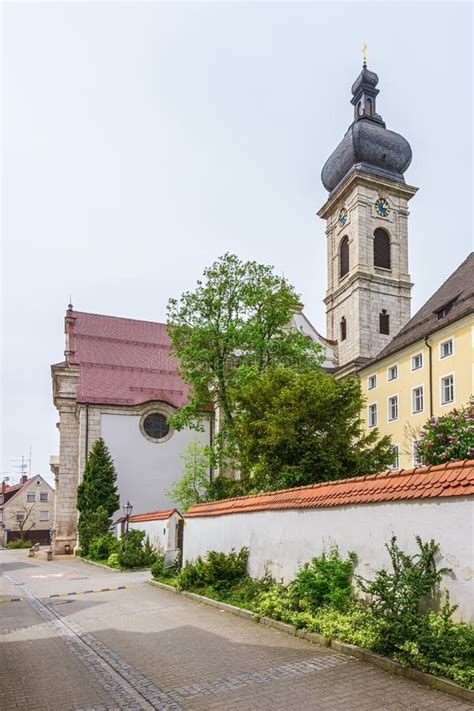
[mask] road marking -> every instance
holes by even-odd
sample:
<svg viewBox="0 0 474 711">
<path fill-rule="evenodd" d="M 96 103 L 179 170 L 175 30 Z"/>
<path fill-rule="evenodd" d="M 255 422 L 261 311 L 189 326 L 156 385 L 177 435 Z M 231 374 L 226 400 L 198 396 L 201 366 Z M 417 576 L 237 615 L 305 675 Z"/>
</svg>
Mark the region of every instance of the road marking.
<svg viewBox="0 0 474 711">
<path fill-rule="evenodd" d="M 114 592 L 127 589 L 125 585 L 112 588 L 106 588 L 96 589 L 81 591 L 65 592 L 48 595 L 45 599 L 55 598 L 60 597 L 67 596 L 82 595 L 92 593 L 110 592 Z"/>
<path fill-rule="evenodd" d="M 73 596 L 82 595 L 90 593 L 110 592 L 114 592 L 127 589 L 125 585 L 112 588 L 105 588 L 89 590 L 81 591 L 64 592 L 48 595 L 43 599 L 48 599 L 69 596 Z M 0 603 L 16 602 L 25 600 L 21 597 L 9 597 L 7 598 L 0 598 Z"/>
<path fill-rule="evenodd" d="M 22 599 L 24 598 L 17 597 L 13 597 L 11 598 L 4 598 L 0 599 L 0 603 L 16 602 L 24 600 Z"/>
</svg>

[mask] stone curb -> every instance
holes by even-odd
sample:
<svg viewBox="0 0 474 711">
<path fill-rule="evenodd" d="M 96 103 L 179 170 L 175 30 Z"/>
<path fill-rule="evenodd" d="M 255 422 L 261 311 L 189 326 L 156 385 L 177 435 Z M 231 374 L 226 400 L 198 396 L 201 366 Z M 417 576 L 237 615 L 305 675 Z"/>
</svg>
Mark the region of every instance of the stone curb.
<svg viewBox="0 0 474 711">
<path fill-rule="evenodd" d="M 409 667 L 405 667 L 392 659 L 349 643 L 329 639 L 318 633 L 310 632 L 296 628 L 292 625 L 266 617 L 261 617 L 251 611 L 186 591 L 179 591 L 173 586 L 150 579 L 147 583 L 166 591 L 181 595 L 202 604 L 208 605 L 230 613 L 256 622 L 300 638 L 317 645 L 328 647 L 335 651 L 355 658 L 378 667 L 390 673 L 401 676 L 437 690 L 451 695 L 474 704 L 474 691 L 463 687 L 448 679 L 432 675 Z"/>
<path fill-rule="evenodd" d="M 111 572 L 124 574 L 148 571 L 150 568 L 136 568 L 123 570 L 111 567 L 105 564 L 83 558 L 79 556 L 74 556 L 74 559 L 79 560 L 85 563 L 95 566 L 100 567 L 106 570 Z M 70 558 L 72 556 L 66 556 Z"/>
</svg>

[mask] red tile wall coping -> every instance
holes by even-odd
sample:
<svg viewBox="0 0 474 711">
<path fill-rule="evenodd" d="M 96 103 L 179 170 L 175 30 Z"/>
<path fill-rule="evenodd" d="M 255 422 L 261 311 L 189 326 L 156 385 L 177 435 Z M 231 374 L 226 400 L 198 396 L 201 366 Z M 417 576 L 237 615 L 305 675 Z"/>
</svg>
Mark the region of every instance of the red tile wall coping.
<svg viewBox="0 0 474 711">
<path fill-rule="evenodd" d="M 186 512 L 186 518 L 224 515 L 269 510 L 305 509 L 360 504 L 377 503 L 398 500 L 409 500 L 474 495 L 474 460 L 464 460 L 440 465 L 386 472 L 315 484 L 306 486 L 194 505 Z"/>
<path fill-rule="evenodd" d="M 175 508 L 169 510 L 161 511 L 149 512 L 141 514 L 132 515 L 129 519 L 130 523 L 135 522 L 141 522 L 157 520 L 165 520 L 171 517 L 175 513 L 179 514 L 178 510 Z M 126 520 L 124 516 L 123 516 L 116 520 L 116 524 Z"/>
</svg>

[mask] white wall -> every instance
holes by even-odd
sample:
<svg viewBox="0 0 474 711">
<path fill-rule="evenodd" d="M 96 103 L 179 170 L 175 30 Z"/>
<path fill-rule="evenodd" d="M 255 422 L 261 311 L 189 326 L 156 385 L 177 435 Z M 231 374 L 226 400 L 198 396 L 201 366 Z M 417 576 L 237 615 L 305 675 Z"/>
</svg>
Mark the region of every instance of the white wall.
<svg viewBox="0 0 474 711">
<path fill-rule="evenodd" d="M 365 577 L 371 577 L 376 569 L 389 565 L 389 557 L 384 545 L 395 534 L 402 549 L 411 553 L 417 550 L 415 535 L 420 535 L 423 541 L 433 539 L 441 545 L 439 565 L 453 568 L 452 577 L 444 576 L 441 587 L 449 590 L 452 603 L 460 605 L 456 616 L 474 622 L 474 571 L 473 532 L 474 497 L 451 497 L 409 502 L 405 501 L 311 509 L 280 511 L 268 511 L 196 518 L 187 518 L 184 533 L 184 562 L 191 561 L 210 550 L 228 551 L 246 546 L 250 549 L 249 572 L 253 577 L 263 576 L 268 570 L 275 579 L 287 582 L 293 578 L 298 566 L 336 544 L 342 556 L 353 550 L 358 556 L 356 572 Z"/>
<path fill-rule="evenodd" d="M 209 444 L 209 423 L 204 421 L 205 432 L 197 432 L 189 429 L 179 432 L 175 431 L 169 439 L 163 442 L 153 442 L 146 439 L 139 430 L 140 415 L 101 414 L 101 434 L 113 458 L 117 474 L 117 479 L 121 505 L 128 500 L 132 503 L 135 513 L 164 510 L 175 506 L 163 492 L 173 483 L 182 477 L 183 469 L 183 461 L 180 455 L 187 447 L 190 442 L 197 439 L 204 444 Z"/>
<path fill-rule="evenodd" d="M 177 545 L 177 532 L 176 528 L 178 519 L 177 515 L 173 514 L 170 518 L 163 520 L 139 522 L 130 522 L 129 529 L 143 530 L 149 538 L 152 545 L 164 554 L 167 550 L 176 549 Z"/>
</svg>

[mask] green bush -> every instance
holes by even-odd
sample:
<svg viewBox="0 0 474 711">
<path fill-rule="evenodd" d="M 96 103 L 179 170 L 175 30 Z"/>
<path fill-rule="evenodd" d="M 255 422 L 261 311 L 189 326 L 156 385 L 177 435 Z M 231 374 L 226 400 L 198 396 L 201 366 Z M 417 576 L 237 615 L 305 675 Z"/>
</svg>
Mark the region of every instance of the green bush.
<svg viewBox="0 0 474 711">
<path fill-rule="evenodd" d="M 300 570 L 295 579 L 289 586 L 289 599 L 292 610 L 314 612 L 320 607 L 326 605 L 331 605 L 337 609 L 343 609 L 348 603 L 352 596 L 352 576 L 356 558 L 355 553 L 349 553 L 346 561 L 340 558 L 337 548 L 332 548 L 328 554 L 324 553 L 312 559 L 311 563 L 306 563 Z"/>
<path fill-rule="evenodd" d="M 146 567 L 154 562 L 156 555 L 149 542 L 145 542 L 145 532 L 134 529 L 130 529 L 127 536 L 122 536 L 118 553 L 118 558 L 121 568 L 129 568 Z"/>
<path fill-rule="evenodd" d="M 33 544 L 31 540 L 23 540 L 20 538 L 18 538 L 8 543 L 7 542 L 6 548 L 11 550 L 18 549 L 22 549 L 31 548 Z"/>
<path fill-rule="evenodd" d="M 149 536 L 147 536 L 143 547 L 143 551 L 144 565 L 148 566 L 152 566 L 155 562 L 157 558 L 157 553 L 153 547 L 150 541 Z"/>
<path fill-rule="evenodd" d="M 405 553 L 398 546 L 394 536 L 386 547 L 390 556 L 393 572 L 382 569 L 376 572 L 374 580 L 366 580 L 357 576 L 358 585 L 369 597 L 369 607 L 375 617 L 381 621 L 383 630 L 378 651 L 391 654 L 403 644 L 416 638 L 420 619 L 422 612 L 434 604 L 439 584 L 444 574 L 450 572 L 449 568 L 436 569 L 436 557 L 439 552 L 439 545 L 432 540 L 427 543 L 422 542 L 421 537 L 415 536 L 420 552 L 412 556 Z"/>
<path fill-rule="evenodd" d="M 164 574 L 164 555 L 160 554 L 157 554 L 155 560 L 150 569 L 150 571 L 153 577 L 156 578 L 162 577 Z"/>
<path fill-rule="evenodd" d="M 119 556 L 117 552 L 110 554 L 108 558 L 107 559 L 107 565 L 113 568 L 115 568 L 119 569 L 120 567 Z"/>
<path fill-rule="evenodd" d="M 199 556 L 194 564 L 189 563 L 181 570 L 178 580 L 179 588 L 185 590 L 201 590 L 209 586 L 217 590 L 225 590 L 235 585 L 245 577 L 247 572 L 248 549 L 244 547 L 238 552 L 232 550 L 229 554 L 213 551 L 208 552 L 205 561 Z"/>
<path fill-rule="evenodd" d="M 474 626 L 461 622 L 453 622 L 452 617 L 453 610 L 448 598 L 440 612 L 431 611 L 419 618 L 414 641 L 404 641 L 393 655 L 396 660 L 402 663 L 439 676 L 448 676 L 458 683 L 469 688 L 474 688 Z"/>
<path fill-rule="evenodd" d="M 89 545 L 89 557 L 95 560 L 106 560 L 113 553 L 118 551 L 120 544 L 112 532 L 108 532 L 91 541 Z"/>
</svg>

